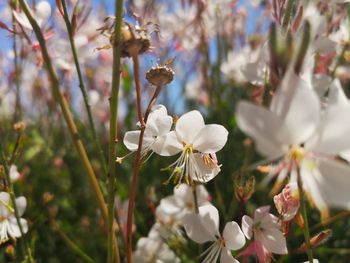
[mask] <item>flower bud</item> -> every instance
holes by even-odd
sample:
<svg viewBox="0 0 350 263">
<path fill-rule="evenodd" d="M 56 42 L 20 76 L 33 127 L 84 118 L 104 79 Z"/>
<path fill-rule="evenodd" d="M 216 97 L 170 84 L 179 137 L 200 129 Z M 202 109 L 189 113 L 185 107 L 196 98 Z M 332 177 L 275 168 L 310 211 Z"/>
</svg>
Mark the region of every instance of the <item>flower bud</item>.
<svg viewBox="0 0 350 263">
<path fill-rule="evenodd" d="M 235 196 L 238 201 L 246 203 L 251 197 L 253 195 L 255 187 L 255 177 L 253 176 L 249 177 L 249 179 L 244 181 L 241 174 L 237 176 L 235 184 L 236 184 L 235 189 Z"/>
<path fill-rule="evenodd" d="M 13 127 L 16 132 L 21 133 L 25 130 L 26 126 L 26 124 L 22 121 L 15 123 Z"/>
<path fill-rule="evenodd" d="M 297 213 L 299 209 L 300 204 L 299 197 L 299 193 L 297 183 L 289 183 L 291 184 L 287 184 L 280 194 L 274 196 L 273 200 L 274 200 L 275 205 L 278 212 L 282 217 L 283 222 L 284 221 L 289 221 L 293 219 Z"/>
</svg>

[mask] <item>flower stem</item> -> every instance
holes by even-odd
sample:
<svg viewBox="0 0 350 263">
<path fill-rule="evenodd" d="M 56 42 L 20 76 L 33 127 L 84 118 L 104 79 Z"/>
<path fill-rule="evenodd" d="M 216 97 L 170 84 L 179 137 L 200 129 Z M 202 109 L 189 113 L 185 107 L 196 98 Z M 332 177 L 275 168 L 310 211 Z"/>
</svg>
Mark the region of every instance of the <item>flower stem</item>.
<svg viewBox="0 0 350 263">
<path fill-rule="evenodd" d="M 310 232 L 309 227 L 307 214 L 306 197 L 302 187 L 301 177 L 300 176 L 300 171 L 298 167 L 297 171 L 298 175 L 298 186 L 300 199 L 301 209 L 301 213 L 304 221 L 304 225 L 303 230 L 305 240 L 306 248 L 306 252 L 308 257 L 309 263 L 313 263 L 313 254 L 310 241 Z"/>
<path fill-rule="evenodd" d="M 71 48 L 76 69 L 79 81 L 79 87 L 81 91 L 83 98 L 85 107 L 87 112 L 89 125 L 91 130 L 92 136 L 98 149 L 100 161 L 105 175 L 107 173 L 107 169 L 106 162 L 102 148 L 99 140 L 98 139 L 92 115 L 88 97 L 79 62 L 75 44 L 74 39 L 74 35 L 72 26 L 68 16 L 68 12 L 66 2 L 65 0 L 61 0 L 62 5 L 64 13 L 64 19 L 67 29 Z"/>
<path fill-rule="evenodd" d="M 132 221 L 135 201 L 135 197 L 137 189 L 139 172 L 140 172 L 142 157 L 141 153 L 143 142 L 144 134 L 148 117 L 161 89 L 161 85 L 157 87 L 155 92 L 149 103 L 143 119 L 142 115 L 141 92 L 141 88 L 139 74 L 139 64 L 138 55 L 132 56 L 133 61 L 133 65 L 135 85 L 137 97 L 137 106 L 139 121 L 141 124 L 141 129 L 139 138 L 138 147 L 135 158 L 133 168 L 133 172 L 131 186 L 129 197 L 127 220 L 126 243 L 127 262 L 132 263 Z"/>
<path fill-rule="evenodd" d="M 88 157 L 84 146 L 80 138 L 76 125 L 74 121 L 68 104 L 64 96 L 61 92 L 59 88 L 59 81 L 54 70 L 48 51 L 46 47 L 46 43 L 40 28 L 30 12 L 27 2 L 24 0 L 18 0 L 21 6 L 31 25 L 39 43 L 47 71 L 50 77 L 51 83 L 52 92 L 54 97 L 60 105 L 64 118 L 68 127 L 68 130 L 72 138 L 74 144 L 87 175 L 97 202 L 101 211 L 104 220 L 107 222 L 107 209 L 104 198 L 102 193 L 97 179 Z"/>
<path fill-rule="evenodd" d="M 194 207 L 196 215 L 197 214 L 199 214 L 198 196 L 197 195 L 197 183 L 195 182 L 193 182 L 192 187 L 193 199 L 194 197 L 194 203 L 195 207 Z"/>
<path fill-rule="evenodd" d="M 114 31 L 115 39 L 113 46 L 113 55 L 112 88 L 110 102 L 110 122 L 109 141 L 108 178 L 108 251 L 108 262 L 111 263 L 115 260 L 120 263 L 119 249 L 117 243 L 117 238 L 115 235 L 114 224 L 115 208 L 114 204 L 116 176 L 116 154 L 118 110 L 119 98 L 120 74 L 121 48 L 121 28 L 122 22 L 123 0 L 115 0 L 115 14 L 116 18 Z M 113 248 L 114 238 L 116 242 L 116 249 Z"/>
<path fill-rule="evenodd" d="M 285 29 L 287 29 L 288 25 L 292 15 L 294 0 L 288 0 L 287 5 L 283 18 L 282 27 Z"/>
<path fill-rule="evenodd" d="M 84 262 L 91 263 L 95 262 L 94 260 L 83 251 L 79 248 L 79 246 L 75 243 L 63 232 L 58 223 L 54 220 L 52 220 L 51 223 L 53 230 L 57 233 L 70 249 L 76 253 Z"/>
</svg>

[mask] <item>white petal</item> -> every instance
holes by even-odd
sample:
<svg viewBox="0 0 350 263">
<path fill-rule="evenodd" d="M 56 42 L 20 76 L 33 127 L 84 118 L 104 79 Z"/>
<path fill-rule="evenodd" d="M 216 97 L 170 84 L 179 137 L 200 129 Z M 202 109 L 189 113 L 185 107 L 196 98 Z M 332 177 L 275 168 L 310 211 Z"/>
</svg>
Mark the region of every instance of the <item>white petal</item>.
<svg viewBox="0 0 350 263">
<path fill-rule="evenodd" d="M 184 204 L 181 199 L 174 196 L 168 196 L 170 197 L 163 198 L 160 203 L 158 207 L 161 207 L 163 212 L 164 212 L 169 215 L 174 215 L 178 213 L 184 208 Z"/>
<path fill-rule="evenodd" d="M 149 130 L 150 133 L 155 136 L 158 136 L 167 134 L 171 129 L 173 122 L 173 120 L 171 116 L 158 116 L 154 118 L 148 120 L 146 126 L 146 130 Z"/>
<path fill-rule="evenodd" d="M 237 223 L 233 221 L 226 223 L 224 230 L 223 231 L 223 236 L 225 243 L 226 248 L 230 250 L 237 250 L 241 248 L 245 245 L 245 237 L 242 231 Z"/>
<path fill-rule="evenodd" d="M 200 112 L 195 110 L 187 113 L 181 116 L 176 123 L 176 133 L 179 139 L 182 142 L 189 144 L 192 144 L 194 139 L 197 135 L 200 130 L 205 126 L 204 120 Z"/>
<path fill-rule="evenodd" d="M 350 104 L 338 104 L 334 105 L 327 107 L 326 111 L 322 117 L 322 123 L 315 140 L 314 145 L 308 147 L 316 151 L 323 153 L 332 154 L 337 154 L 344 150 L 350 149 L 350 122 L 345 121 L 348 117 L 350 113 Z"/>
<path fill-rule="evenodd" d="M 350 186 L 350 166 L 339 162 L 334 160 L 321 160 L 319 165 L 319 169 L 321 173 L 322 180 L 318 181 L 319 186 L 322 190 L 325 202 L 330 206 L 334 207 L 345 208 L 350 208 L 350 196 L 349 192 Z"/>
<path fill-rule="evenodd" d="M 332 83 L 329 88 L 328 101 L 329 104 L 349 104 L 349 101 L 344 92 L 339 79 L 335 79 Z"/>
<path fill-rule="evenodd" d="M 246 237 L 250 240 L 252 238 L 253 234 L 253 230 L 254 222 L 252 218 L 246 215 L 245 214 L 242 218 L 242 230 Z"/>
<path fill-rule="evenodd" d="M 262 243 L 265 248 L 269 251 L 276 254 L 280 254 L 285 255 L 283 254 L 288 254 L 288 252 L 286 244 L 286 240 L 281 231 L 277 229 L 269 229 L 259 233 L 256 238 L 258 238 Z"/>
<path fill-rule="evenodd" d="M 43 26 L 41 25 L 46 22 L 51 14 L 51 8 L 50 4 L 46 1 L 40 1 L 36 6 L 36 16 L 39 26 Z"/>
<path fill-rule="evenodd" d="M 232 255 L 230 251 L 224 248 L 221 251 L 220 259 L 220 263 L 238 263 L 240 262 L 236 260 Z"/>
<path fill-rule="evenodd" d="M 126 146 L 128 150 L 132 151 L 136 151 L 138 148 L 139 141 L 140 131 L 129 131 L 125 133 L 123 141 L 124 145 Z"/>
<path fill-rule="evenodd" d="M 285 133 L 283 126 L 283 122 L 273 113 L 266 109 L 248 102 L 239 102 L 236 112 L 237 122 L 240 129 L 248 135 L 253 138 L 256 144 L 258 151 L 263 155 L 273 158 L 279 157 L 283 155 L 285 151 L 282 150 L 281 143 L 277 138 L 277 134 L 281 135 Z M 289 144 L 288 141 L 284 141 L 285 144 Z"/>
<path fill-rule="evenodd" d="M 213 124 L 208 124 L 210 125 L 205 125 L 199 132 L 194 140 L 193 144 L 193 148 L 198 151 L 204 153 L 214 153 L 222 149 L 226 143 L 227 141 L 228 132 L 225 127 L 221 125 Z"/>
<path fill-rule="evenodd" d="M 283 120 L 288 129 L 290 137 L 289 144 L 299 144 L 305 142 L 313 133 L 318 125 L 320 114 L 320 102 L 317 95 L 309 85 L 300 78 L 290 69 L 282 81 L 281 85 L 272 100 L 270 109 L 273 112 Z"/>
<path fill-rule="evenodd" d="M 318 164 L 317 162 L 311 159 L 304 159 L 300 164 L 300 174 L 302 182 L 302 186 L 305 192 L 309 194 L 312 199 L 313 202 L 317 208 L 321 211 L 327 207 L 326 203 L 324 199 L 324 195 L 322 193 L 322 189 L 320 188 L 320 184 L 322 184 L 323 179 L 319 171 Z"/>
<path fill-rule="evenodd" d="M 266 205 L 268 206 L 263 206 L 256 209 L 254 215 L 254 222 L 260 222 L 264 217 L 268 215 L 270 210 L 270 206 Z"/>
<path fill-rule="evenodd" d="M 158 154 L 162 156 L 171 156 L 176 154 L 183 150 L 183 146 L 179 141 L 174 131 L 172 131 L 167 134 L 159 137 L 155 140 L 155 141 L 152 146 L 152 150 Z"/>
<path fill-rule="evenodd" d="M 201 216 L 193 213 L 184 216 L 182 220 L 185 230 L 189 238 L 196 242 L 201 244 L 210 241 L 215 241 L 216 239 L 215 235 L 212 235 L 211 230 L 210 232 L 208 228 L 203 221 Z"/>
<path fill-rule="evenodd" d="M 190 165 L 189 172 L 191 178 L 195 181 L 203 183 L 206 183 L 213 179 L 221 170 L 219 165 L 213 163 L 211 164 L 207 164 L 204 162 L 202 154 L 196 153 L 192 155 L 191 156 L 191 160 L 189 164 Z"/>
<path fill-rule="evenodd" d="M 27 205 L 27 201 L 25 197 L 21 196 L 21 197 L 16 198 L 16 203 L 18 211 L 19 216 L 22 216 L 23 215 Z"/>
<path fill-rule="evenodd" d="M 32 30 L 32 27 L 28 19 L 24 13 L 25 12 L 18 13 L 20 12 L 13 11 L 13 14 L 18 23 L 19 23 L 24 27 L 28 29 Z"/>
<path fill-rule="evenodd" d="M 207 229 L 212 235 L 213 236 L 220 236 L 219 229 L 219 215 L 218 211 L 216 207 L 210 204 L 206 205 L 204 205 L 199 207 L 199 213 L 201 216 L 203 222 Z"/>
<path fill-rule="evenodd" d="M 187 202 L 189 201 L 193 202 L 193 197 L 192 188 L 186 184 L 183 183 L 178 186 L 174 187 L 174 196 L 179 199 L 185 201 L 183 202 Z M 198 188 L 197 186 L 197 190 L 198 192 Z"/>
</svg>

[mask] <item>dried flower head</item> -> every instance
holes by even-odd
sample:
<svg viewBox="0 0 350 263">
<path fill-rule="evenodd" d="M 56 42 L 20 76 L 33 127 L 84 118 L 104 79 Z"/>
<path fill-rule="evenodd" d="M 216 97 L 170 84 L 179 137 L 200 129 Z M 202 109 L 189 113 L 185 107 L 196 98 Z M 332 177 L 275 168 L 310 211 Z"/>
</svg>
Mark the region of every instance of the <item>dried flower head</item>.
<svg viewBox="0 0 350 263">
<path fill-rule="evenodd" d="M 126 24 L 122 27 L 121 48 L 121 53 L 122 57 L 129 57 L 143 53 L 150 49 L 151 44 L 149 38 L 148 32 L 146 27 L 134 26 L 126 22 L 123 22 Z M 113 34 L 110 40 L 113 45 Z"/>
<path fill-rule="evenodd" d="M 169 66 L 165 65 L 157 65 L 153 67 L 146 73 L 146 78 L 148 82 L 155 86 L 163 86 L 169 84 L 174 78 L 174 72 Z"/>
</svg>

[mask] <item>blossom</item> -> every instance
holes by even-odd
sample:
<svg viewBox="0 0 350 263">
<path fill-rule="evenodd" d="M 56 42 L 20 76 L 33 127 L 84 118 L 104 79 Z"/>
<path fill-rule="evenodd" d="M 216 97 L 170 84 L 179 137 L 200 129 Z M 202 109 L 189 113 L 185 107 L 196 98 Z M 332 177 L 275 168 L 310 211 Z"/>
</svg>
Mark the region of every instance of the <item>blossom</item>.
<svg viewBox="0 0 350 263">
<path fill-rule="evenodd" d="M 350 131 L 350 123 L 344 121 L 347 117 L 350 105 L 338 104 L 330 105 L 325 109 L 321 111 L 321 102 L 309 83 L 305 82 L 289 70 L 273 98 L 269 109 L 246 102 L 240 102 L 237 109 L 237 119 L 239 127 L 246 133 L 254 139 L 258 152 L 272 160 L 281 159 L 274 171 L 269 174 L 268 180 L 277 175 L 277 190 L 289 174 L 292 183 L 300 179 L 302 187 L 310 201 L 321 211 L 323 218 L 328 216 L 328 206 L 343 207 L 347 208 L 350 204 L 350 197 L 347 189 L 350 184 L 349 167 L 335 160 L 334 156 L 350 147 L 350 139 L 348 135 Z"/>
<path fill-rule="evenodd" d="M 172 216 L 176 219 L 181 220 L 184 216 L 190 212 L 194 212 L 195 205 L 192 191 L 192 187 L 185 184 L 180 184 L 179 186 L 174 188 L 174 194 L 162 199 L 159 206 L 157 207 L 157 211 L 162 212 L 156 214 L 164 214 Z M 201 205 L 209 204 L 209 199 L 210 197 L 207 191 L 203 185 L 197 185 L 196 188 L 198 206 L 203 206 Z"/>
<path fill-rule="evenodd" d="M 164 105 L 157 105 L 153 107 L 146 124 L 143 141 L 142 150 L 142 156 L 145 157 L 149 151 L 158 152 L 160 148 L 164 145 L 166 137 L 165 136 L 169 133 L 173 123 L 172 117 L 167 115 L 167 111 Z M 136 151 L 138 148 L 140 132 L 139 130 L 137 131 L 129 131 L 125 133 L 124 139 L 124 143 L 127 148 L 131 151 Z"/>
<path fill-rule="evenodd" d="M 20 178 L 21 174 L 19 173 L 16 165 L 11 165 L 10 167 L 9 174 L 11 182 L 15 182 L 16 181 Z"/>
<path fill-rule="evenodd" d="M 51 7 L 48 1 L 40 1 L 40 2 L 36 4 L 35 9 L 33 16 L 40 27 L 48 20 L 51 14 Z M 13 14 L 16 20 L 24 27 L 28 29 L 33 30 L 31 25 L 28 19 L 24 13 L 25 12 L 21 12 L 13 11 Z"/>
<path fill-rule="evenodd" d="M 14 208 L 11 202 L 9 193 L 5 192 L 0 192 L 0 244 L 6 242 L 11 238 L 17 238 L 21 237 L 21 232 L 15 214 Z M 16 206 L 18 210 L 19 217 L 23 216 L 26 206 L 26 197 L 17 197 L 15 203 L 16 201 Z M 26 220 L 20 217 L 20 223 L 24 234 L 28 231 L 28 226 Z"/>
<path fill-rule="evenodd" d="M 181 152 L 180 157 L 172 164 L 168 168 L 174 167 L 174 169 L 168 181 L 169 181 L 175 176 L 175 182 L 179 185 L 184 177 L 187 183 L 193 181 L 198 181 L 204 183 L 209 181 L 215 177 L 220 171 L 220 166 L 218 165 L 215 153 L 223 148 L 227 141 L 228 131 L 221 125 L 213 124 L 205 125 L 203 117 L 199 111 L 194 110 L 182 115 L 176 122 L 175 130 L 168 133 L 162 141 L 165 143 L 153 150 L 158 154 L 164 156 L 170 156 Z"/>
<path fill-rule="evenodd" d="M 279 254 L 286 254 L 288 253 L 286 244 L 286 240 L 282 232 L 278 223 L 278 218 L 273 215 L 269 213 L 270 206 L 265 206 L 259 208 L 255 210 L 254 218 L 244 215 L 242 219 L 242 230 L 245 236 L 250 240 L 254 237 L 254 240 L 241 254 L 247 256 L 256 252 L 259 262 L 270 262 L 272 253 Z"/>
<path fill-rule="evenodd" d="M 161 263 L 180 263 L 180 260 L 161 238 L 154 236 L 149 237 L 143 237 L 138 240 L 136 250 L 133 254 L 133 261 L 136 263 L 154 263 L 152 262 Z"/>
<path fill-rule="evenodd" d="M 199 207 L 199 214 L 190 213 L 184 217 L 183 221 L 186 232 L 190 239 L 200 244 L 211 241 L 211 246 L 202 254 L 207 254 L 202 263 L 216 262 L 220 256 L 220 263 L 230 263 L 239 262 L 231 255 L 231 250 L 237 250 L 241 248 L 245 245 L 245 238 L 243 233 L 238 224 L 234 221 L 226 223 L 222 236 L 219 232 L 219 215 L 218 210 L 211 204 Z"/>
</svg>

